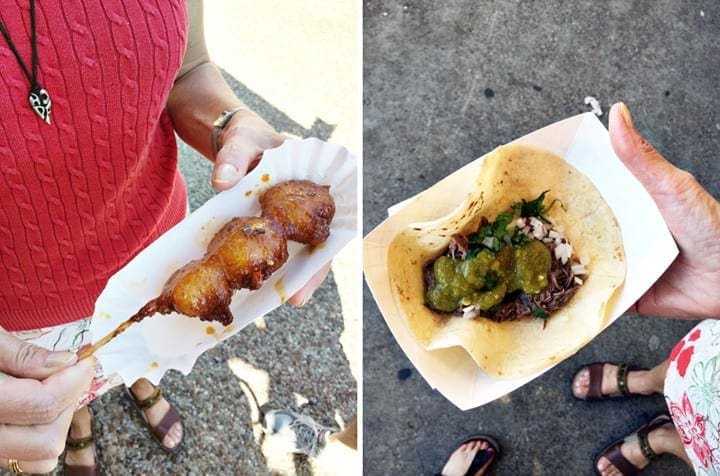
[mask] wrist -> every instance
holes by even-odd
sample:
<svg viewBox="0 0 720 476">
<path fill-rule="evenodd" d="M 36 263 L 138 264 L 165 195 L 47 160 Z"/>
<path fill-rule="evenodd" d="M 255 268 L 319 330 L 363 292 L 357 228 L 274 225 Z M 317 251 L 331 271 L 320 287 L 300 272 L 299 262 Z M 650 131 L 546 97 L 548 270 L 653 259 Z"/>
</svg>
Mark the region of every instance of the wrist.
<svg viewBox="0 0 720 476">
<path fill-rule="evenodd" d="M 230 110 L 223 111 L 215 120 L 212 125 L 211 140 L 211 148 L 212 158 L 215 159 L 219 150 L 221 149 L 224 142 L 223 137 L 224 133 L 233 117 L 238 113 L 245 111 L 249 111 L 249 108 L 243 106 Z"/>
</svg>

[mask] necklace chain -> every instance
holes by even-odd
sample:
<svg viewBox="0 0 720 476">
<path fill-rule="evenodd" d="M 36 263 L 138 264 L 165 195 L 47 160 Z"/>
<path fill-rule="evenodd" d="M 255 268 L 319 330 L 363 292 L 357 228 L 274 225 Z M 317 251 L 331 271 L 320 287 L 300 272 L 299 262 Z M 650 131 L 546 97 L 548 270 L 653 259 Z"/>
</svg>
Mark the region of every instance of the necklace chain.
<svg viewBox="0 0 720 476">
<path fill-rule="evenodd" d="M 50 125 L 50 114 L 52 102 L 47 91 L 38 83 L 38 58 L 37 45 L 36 22 L 35 0 L 30 0 L 31 49 L 31 70 L 28 69 L 10 35 L 4 23 L 0 20 L 0 31 L 19 64 L 30 84 L 30 90 L 29 102 L 34 111 L 46 122 Z"/>
</svg>

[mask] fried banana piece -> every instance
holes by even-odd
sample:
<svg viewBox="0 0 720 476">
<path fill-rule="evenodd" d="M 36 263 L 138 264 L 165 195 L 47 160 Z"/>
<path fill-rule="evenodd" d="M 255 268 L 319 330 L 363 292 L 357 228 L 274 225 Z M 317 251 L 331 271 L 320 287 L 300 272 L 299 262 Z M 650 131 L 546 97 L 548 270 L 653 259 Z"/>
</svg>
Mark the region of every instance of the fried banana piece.
<svg viewBox="0 0 720 476">
<path fill-rule="evenodd" d="M 234 289 L 247 289 L 254 290 L 260 288 L 263 282 L 286 262 L 289 256 L 287 246 L 287 240 L 283 234 L 282 228 L 276 221 L 263 217 L 244 217 L 231 219 L 213 238 L 208 247 L 208 253 L 218 259 L 230 285 Z"/>
<path fill-rule="evenodd" d="M 142 309 L 139 314 L 153 315 L 156 311 L 165 314 L 176 312 L 207 321 L 216 320 L 227 326 L 234 319 L 228 308 L 232 295 L 232 290 L 224 272 L 220 261 L 216 257 L 207 255 L 201 260 L 194 260 L 176 271 L 165 284 L 161 295 Z"/>
<path fill-rule="evenodd" d="M 304 244 L 317 245 L 323 242 L 328 238 L 330 231 L 330 225 L 335 213 L 335 206 L 334 201 L 329 191 L 329 186 L 319 185 L 307 180 L 289 180 L 275 185 L 267 189 L 260 198 L 260 203 L 263 216 L 276 220 L 282 225 L 286 238 Z"/>
<path fill-rule="evenodd" d="M 193 261 L 174 272 L 164 286 L 161 295 L 147 304 L 133 317 L 136 321 L 158 312 L 164 314 L 176 312 L 205 321 L 215 320 L 227 326 L 234 320 L 229 308 L 234 289 L 258 289 L 269 276 L 286 262 L 288 258 L 287 241 L 284 236 L 280 225 L 271 219 L 260 217 L 233 218 L 217 232 L 208 246 L 205 256 L 200 260 Z"/>
</svg>

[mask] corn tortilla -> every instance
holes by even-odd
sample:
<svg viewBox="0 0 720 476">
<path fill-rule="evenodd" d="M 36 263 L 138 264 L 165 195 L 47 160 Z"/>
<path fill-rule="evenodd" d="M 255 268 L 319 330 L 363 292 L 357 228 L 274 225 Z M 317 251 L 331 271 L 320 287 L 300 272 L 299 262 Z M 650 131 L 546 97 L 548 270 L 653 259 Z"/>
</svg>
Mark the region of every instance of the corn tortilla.
<svg viewBox="0 0 720 476">
<path fill-rule="evenodd" d="M 485 157 L 480 172 L 465 201 L 450 214 L 435 221 L 411 224 L 395 237 L 388 248 L 388 263 L 391 286 L 397 306 L 413 334 L 426 349 L 431 350 L 459 346 L 463 347 L 486 374 L 500 378 L 518 378 L 532 375 L 572 355 L 606 326 L 606 306 L 624 281 L 626 265 L 620 228 L 611 210 L 591 181 L 563 159 L 546 151 L 519 145 L 500 146 Z M 531 200 L 547 189 L 546 204 L 559 200 L 546 215 L 555 225 L 561 226 L 577 257 L 586 265 L 588 278 L 569 302 L 546 320 L 531 318 L 499 323 L 485 318 L 465 319 L 433 311 L 424 304 L 423 266 L 444 253 L 453 234 L 475 232 L 483 216 L 491 220 L 522 199 Z M 438 190 L 436 200 L 443 200 L 442 190 Z"/>
</svg>

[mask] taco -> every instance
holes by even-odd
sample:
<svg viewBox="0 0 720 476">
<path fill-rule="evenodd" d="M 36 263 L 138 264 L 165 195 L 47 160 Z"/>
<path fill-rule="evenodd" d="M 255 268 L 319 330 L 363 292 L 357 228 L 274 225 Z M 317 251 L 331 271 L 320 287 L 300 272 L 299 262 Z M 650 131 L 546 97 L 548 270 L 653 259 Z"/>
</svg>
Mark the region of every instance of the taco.
<svg viewBox="0 0 720 476">
<path fill-rule="evenodd" d="M 624 281 L 626 267 L 620 228 L 612 212 L 592 183 L 563 159 L 545 151 L 524 146 L 510 145 L 500 147 L 487 155 L 465 201 L 450 214 L 431 222 L 411 224 L 395 236 L 388 249 L 389 276 L 395 300 L 412 333 L 424 347 L 430 350 L 459 346 L 464 348 L 483 371 L 494 377 L 513 378 L 529 376 L 573 354 L 606 326 L 606 306 Z M 451 244 L 457 248 L 457 237 L 468 237 L 492 245 L 480 231 L 520 204 L 541 203 L 542 217 L 563 233 L 563 239 L 572 244 L 573 258 L 565 261 L 571 266 L 580 264 L 571 296 L 550 312 L 529 304 L 530 317 L 493 320 L 489 314 L 498 310 L 499 302 L 491 302 L 485 310 L 475 309 L 478 318 L 463 319 L 464 308 L 460 300 L 459 313 L 451 301 L 440 310 L 426 303 L 428 289 L 428 267 L 448 252 Z M 512 238 L 499 233 L 496 238 L 507 240 Z M 517 297 L 520 293 L 515 289 L 509 297 Z M 494 283 L 482 292 L 490 291 Z"/>
</svg>

